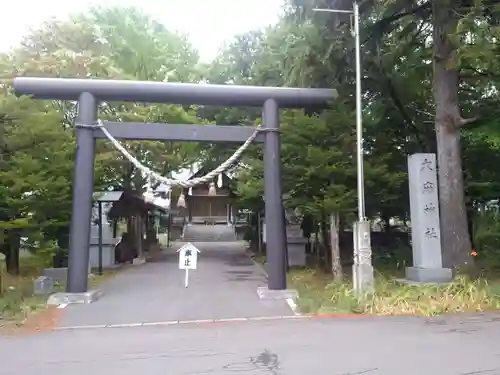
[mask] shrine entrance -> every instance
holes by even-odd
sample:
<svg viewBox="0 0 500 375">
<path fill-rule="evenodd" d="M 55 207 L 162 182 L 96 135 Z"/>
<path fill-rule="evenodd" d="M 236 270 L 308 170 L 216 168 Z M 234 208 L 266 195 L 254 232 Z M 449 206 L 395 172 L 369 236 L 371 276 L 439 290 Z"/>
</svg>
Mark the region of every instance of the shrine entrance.
<svg viewBox="0 0 500 375">
<path fill-rule="evenodd" d="M 190 209 L 188 218 L 190 224 L 231 224 L 231 219 L 229 215 L 230 204 L 224 196 L 211 197 L 201 196 L 192 196 L 190 200 Z"/>
<path fill-rule="evenodd" d="M 233 203 L 235 198 L 231 186 L 231 178 L 225 173 L 221 173 L 217 178 L 217 182 L 211 189 L 209 185 L 199 185 L 195 187 L 172 192 L 172 202 L 178 202 L 181 194 L 183 197 L 183 203 L 181 213 L 185 218 L 185 224 L 196 224 L 213 225 L 220 224 L 231 225 L 234 221 L 234 210 Z M 194 173 L 189 176 L 186 180 L 190 180 L 202 177 L 210 172 L 206 167 L 201 167 Z"/>
<path fill-rule="evenodd" d="M 286 290 L 286 238 L 281 187 L 281 174 L 279 116 L 279 108 L 325 107 L 336 95 L 335 90 L 323 89 L 256 87 L 229 85 L 216 85 L 86 79 L 16 77 L 12 82 L 16 95 L 29 95 L 37 99 L 78 101 L 78 108 L 75 126 L 77 142 L 73 183 L 73 198 L 70 235 L 67 293 L 82 293 L 87 291 L 94 171 L 95 139 L 107 139 L 150 180 L 162 182 L 168 186 L 175 186 L 189 189 L 199 185 L 215 184 L 215 179 L 235 163 L 251 142 L 264 143 L 264 193 L 267 233 L 268 289 L 273 290 Z M 217 168 L 201 178 L 184 181 L 168 179 L 143 166 L 119 144 L 118 139 L 129 140 L 159 140 L 221 143 L 244 143 L 233 156 Z M 262 107 L 262 127 L 230 125 L 200 125 L 121 122 L 99 121 L 98 116 L 99 102 L 125 101 L 149 103 L 168 103 L 186 105 L 248 106 Z"/>
</svg>

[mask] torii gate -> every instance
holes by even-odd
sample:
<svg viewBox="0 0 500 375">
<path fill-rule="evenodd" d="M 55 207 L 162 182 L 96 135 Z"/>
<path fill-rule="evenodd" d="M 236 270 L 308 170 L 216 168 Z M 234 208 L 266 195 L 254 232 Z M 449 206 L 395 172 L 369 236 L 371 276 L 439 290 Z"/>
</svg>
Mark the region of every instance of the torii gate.
<svg viewBox="0 0 500 375">
<path fill-rule="evenodd" d="M 73 196 L 68 267 L 67 293 L 82 293 L 87 291 L 91 216 L 94 173 L 95 140 L 106 138 L 102 130 L 96 127 L 99 102 L 122 101 L 192 105 L 247 106 L 262 107 L 263 128 L 254 141 L 264 144 L 264 194 L 267 231 L 268 290 L 286 290 L 286 231 L 283 210 L 281 178 L 279 108 L 295 108 L 326 107 L 337 94 L 335 90 L 327 89 L 284 88 L 248 86 L 129 81 L 94 79 L 38 78 L 26 77 L 17 77 L 12 81 L 16 96 L 29 95 L 36 99 L 63 100 L 78 101 L 78 111 L 76 123 L 76 141 L 75 172 L 73 178 Z M 103 122 L 106 129 L 117 139 L 140 140 L 160 140 L 235 143 L 243 143 L 256 131 L 255 127 L 233 125 L 229 126 L 146 123 L 135 123 Z"/>
</svg>

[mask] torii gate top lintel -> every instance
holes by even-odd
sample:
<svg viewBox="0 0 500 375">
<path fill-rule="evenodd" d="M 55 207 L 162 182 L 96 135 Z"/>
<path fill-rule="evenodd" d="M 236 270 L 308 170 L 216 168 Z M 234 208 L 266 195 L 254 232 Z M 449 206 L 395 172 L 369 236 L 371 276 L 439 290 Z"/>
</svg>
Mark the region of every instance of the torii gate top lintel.
<svg viewBox="0 0 500 375">
<path fill-rule="evenodd" d="M 98 101 L 128 101 L 152 103 L 190 104 L 203 105 L 238 106 L 261 106 L 269 99 L 274 99 L 281 108 L 326 107 L 330 101 L 337 97 L 337 90 L 330 89 L 254 86 L 222 85 L 186 83 L 157 82 L 122 80 L 109 80 L 93 78 L 84 79 L 62 78 L 16 77 L 13 81 L 13 85 L 16 95 L 31 95 L 34 99 L 66 100 L 77 101 L 82 92 L 87 92 L 93 95 Z"/>
</svg>

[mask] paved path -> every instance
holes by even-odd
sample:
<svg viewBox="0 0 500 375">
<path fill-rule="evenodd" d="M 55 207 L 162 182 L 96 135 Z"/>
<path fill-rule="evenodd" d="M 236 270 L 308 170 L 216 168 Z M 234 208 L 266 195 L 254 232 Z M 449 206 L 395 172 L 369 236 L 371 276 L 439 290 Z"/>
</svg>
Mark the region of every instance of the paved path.
<svg viewBox="0 0 500 375">
<path fill-rule="evenodd" d="M 265 276 L 259 268 L 250 259 L 245 252 L 243 243 L 232 243 L 201 243 L 195 244 L 201 251 L 197 270 L 190 271 L 189 287 L 184 289 L 184 271 L 178 270 L 178 259 L 174 248 L 170 250 L 157 262 L 136 266 L 119 274 L 102 287 L 104 296 L 96 302 L 88 305 L 71 305 L 64 309 L 60 322 L 61 327 L 78 326 L 113 325 L 176 321 L 257 317 L 294 315 L 284 300 L 259 300 L 256 288 L 267 284 Z"/>
<path fill-rule="evenodd" d="M 454 318 L 427 322 L 423 319 L 405 318 L 382 318 L 291 320 L 222 323 L 209 325 L 201 324 L 131 328 L 109 328 L 63 331 L 24 338 L 0 339 L 0 352 L 2 356 L 0 375 L 83 375 L 94 374 L 147 375 L 227 375 L 233 373 L 244 374 L 296 375 L 500 375 L 500 317 L 477 316 L 469 319 Z"/>
</svg>

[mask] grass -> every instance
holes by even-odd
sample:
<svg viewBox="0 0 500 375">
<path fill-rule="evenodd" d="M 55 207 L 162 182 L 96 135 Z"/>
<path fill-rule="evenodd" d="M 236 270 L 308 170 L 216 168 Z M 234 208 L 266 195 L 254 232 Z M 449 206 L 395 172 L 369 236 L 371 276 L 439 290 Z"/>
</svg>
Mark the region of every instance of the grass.
<svg viewBox="0 0 500 375">
<path fill-rule="evenodd" d="M 396 269 L 387 264 L 381 264 L 377 269 L 373 294 L 360 298 L 355 295 L 349 273 L 344 275 L 345 283 L 335 283 L 331 274 L 312 268 L 290 270 L 287 275 L 289 287 L 297 290 L 299 295 L 297 303 L 300 312 L 307 314 L 350 314 L 434 316 L 444 314 L 471 312 L 482 312 L 500 309 L 500 281 L 498 274 L 484 273 L 482 278 L 473 280 L 463 276 L 457 277 L 454 282 L 446 285 L 410 285 L 399 283 L 395 280 L 404 277 L 404 270 Z M 266 264 L 266 256 L 258 253 L 254 258 L 257 263 Z"/>
<path fill-rule="evenodd" d="M 458 277 L 452 284 L 438 286 L 434 285 L 407 285 L 399 283 L 386 274 L 376 274 L 374 293 L 359 299 L 354 293 L 351 282 L 339 284 L 334 283 L 331 276 L 316 270 L 292 270 L 288 276 L 289 286 L 298 290 L 299 296 L 297 303 L 301 312 L 306 313 L 329 314 L 358 314 L 381 315 L 409 315 L 432 316 L 448 313 L 477 312 L 500 309 L 500 282 L 489 282 L 484 279 L 471 280 L 462 276 Z"/>
<path fill-rule="evenodd" d="M 20 260 L 20 272 L 19 276 L 10 275 L 0 269 L 3 287 L 3 293 L 0 289 L 0 328 L 10 328 L 13 326 L 21 326 L 31 317 L 45 310 L 46 306 L 47 296 L 33 295 L 34 280 L 40 275 L 43 268 L 43 263 L 35 257 L 27 257 Z M 94 288 L 115 274 L 117 271 L 105 271 L 103 275 L 93 275 L 89 277 L 89 288 Z M 66 285 L 56 284 L 53 292 L 64 291 Z"/>
</svg>

